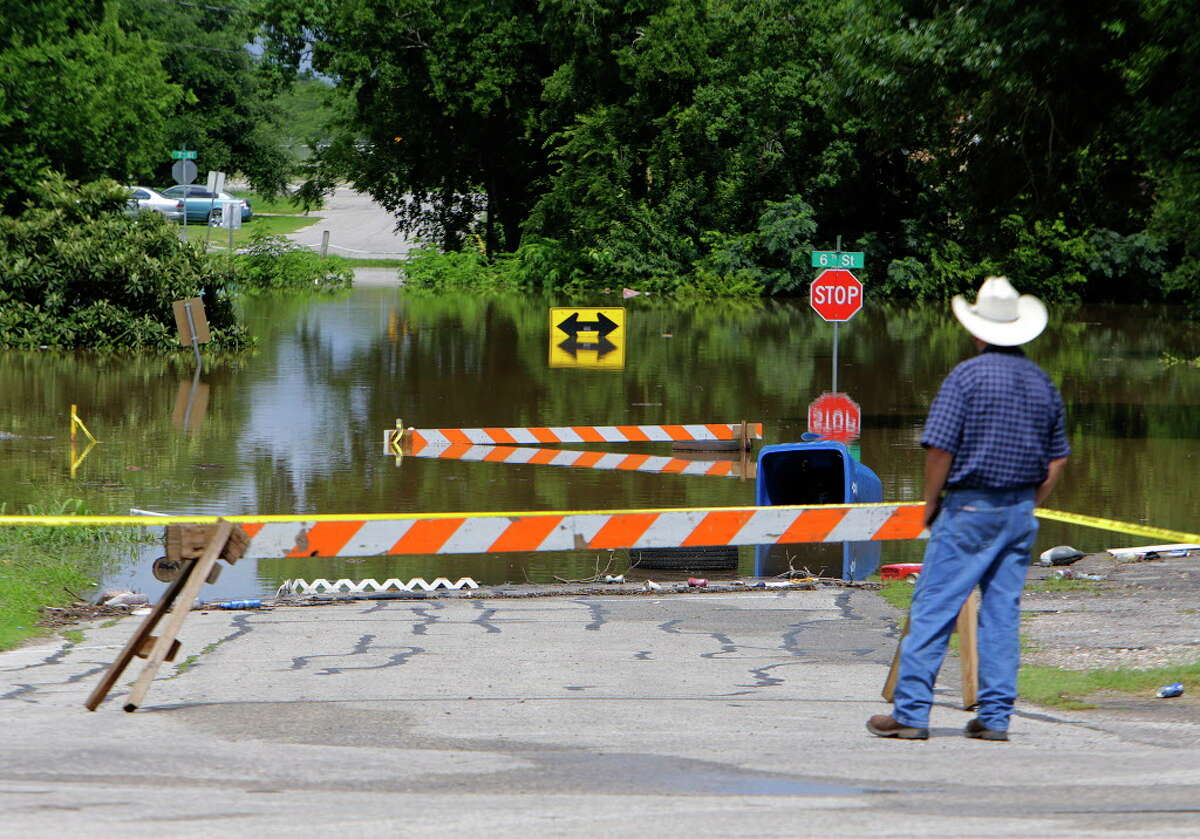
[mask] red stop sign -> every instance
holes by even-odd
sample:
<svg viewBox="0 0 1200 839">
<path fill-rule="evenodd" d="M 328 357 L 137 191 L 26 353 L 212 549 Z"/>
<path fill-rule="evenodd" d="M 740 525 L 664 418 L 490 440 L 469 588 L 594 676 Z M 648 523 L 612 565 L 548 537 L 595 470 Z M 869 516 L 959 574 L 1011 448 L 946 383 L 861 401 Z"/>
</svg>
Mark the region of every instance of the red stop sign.
<svg viewBox="0 0 1200 839">
<path fill-rule="evenodd" d="M 840 322 L 848 321 L 861 309 L 863 300 L 863 285 L 850 271 L 839 269 L 826 269 L 810 285 L 810 304 L 825 321 Z"/>
<path fill-rule="evenodd" d="M 847 443 L 860 437 L 861 423 L 861 411 L 859 405 L 845 393 L 825 393 L 812 402 L 808 409 L 808 431 L 840 442 Z"/>
</svg>

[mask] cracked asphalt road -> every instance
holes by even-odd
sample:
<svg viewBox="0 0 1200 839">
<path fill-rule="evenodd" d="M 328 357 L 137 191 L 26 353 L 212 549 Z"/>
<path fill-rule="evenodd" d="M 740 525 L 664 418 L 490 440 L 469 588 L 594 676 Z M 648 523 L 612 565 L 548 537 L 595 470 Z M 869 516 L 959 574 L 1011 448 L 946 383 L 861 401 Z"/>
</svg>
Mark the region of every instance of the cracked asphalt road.
<svg viewBox="0 0 1200 839">
<path fill-rule="evenodd" d="M 1172 723 L 1170 739 L 1156 723 L 1020 707 L 1009 744 L 966 740 L 956 688 L 942 688 L 929 742 L 891 742 L 866 735 L 864 718 L 885 708 L 878 695 L 897 636 L 897 613 L 868 591 L 828 588 L 809 591 L 507 599 L 464 597 L 190 614 L 180 661 L 162 668 L 141 711 L 125 714 L 120 697 L 141 667 L 137 661 L 97 713 L 81 704 L 133 629 L 136 618 L 85 627 L 85 640 L 0 653 L 0 708 L 7 723 L 0 775 L 0 836 L 78 836 L 341 835 L 636 836 L 1192 836 L 1200 818 L 1200 724 Z"/>
</svg>

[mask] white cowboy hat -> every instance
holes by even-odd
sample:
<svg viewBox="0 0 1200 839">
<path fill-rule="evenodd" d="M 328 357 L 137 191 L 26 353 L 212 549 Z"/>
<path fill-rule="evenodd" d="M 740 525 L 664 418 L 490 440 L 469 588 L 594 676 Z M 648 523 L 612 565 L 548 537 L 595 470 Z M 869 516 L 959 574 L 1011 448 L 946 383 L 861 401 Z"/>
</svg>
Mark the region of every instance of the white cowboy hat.
<svg viewBox="0 0 1200 839">
<path fill-rule="evenodd" d="M 952 299 L 953 313 L 970 333 L 986 343 L 997 346 L 1018 346 L 1034 339 L 1045 329 L 1048 321 L 1047 308 L 1038 298 L 1027 294 L 1019 295 L 1006 277 L 987 277 L 981 287 L 974 304 L 968 303 L 961 294 Z"/>
</svg>

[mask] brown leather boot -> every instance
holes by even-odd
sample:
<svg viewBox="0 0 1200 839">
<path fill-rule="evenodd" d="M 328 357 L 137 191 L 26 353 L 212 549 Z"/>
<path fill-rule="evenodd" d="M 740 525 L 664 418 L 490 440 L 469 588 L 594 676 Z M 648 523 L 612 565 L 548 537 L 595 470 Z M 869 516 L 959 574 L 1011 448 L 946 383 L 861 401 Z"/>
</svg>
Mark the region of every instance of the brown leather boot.
<svg viewBox="0 0 1200 839">
<path fill-rule="evenodd" d="M 1008 737 L 1007 732 L 990 729 L 985 726 L 978 718 L 973 718 L 966 725 L 964 729 L 964 735 L 969 738 L 980 739 L 992 741 L 1007 741 Z"/>
<path fill-rule="evenodd" d="M 869 732 L 876 736 L 883 737 L 893 737 L 898 739 L 925 740 L 929 739 L 929 729 L 906 726 L 899 722 L 890 715 L 874 715 L 867 721 L 866 726 Z"/>
</svg>

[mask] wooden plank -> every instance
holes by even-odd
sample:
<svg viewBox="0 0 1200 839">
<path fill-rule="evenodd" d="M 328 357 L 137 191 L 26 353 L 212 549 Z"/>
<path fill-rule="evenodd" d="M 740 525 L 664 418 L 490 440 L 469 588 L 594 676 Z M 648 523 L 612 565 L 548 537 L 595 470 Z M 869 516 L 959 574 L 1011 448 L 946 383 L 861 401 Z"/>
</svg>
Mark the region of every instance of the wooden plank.
<svg viewBox="0 0 1200 839">
<path fill-rule="evenodd" d="M 165 549 L 168 560 L 175 561 L 197 558 L 203 554 L 218 526 L 214 524 L 183 524 L 166 526 Z M 220 557 L 233 564 L 244 555 L 251 539 L 241 527 L 235 525 L 225 546 L 222 550 Z"/>
<path fill-rule="evenodd" d="M 906 615 L 904 626 L 901 637 L 898 641 L 896 650 L 882 692 L 882 697 L 889 702 L 893 701 L 895 688 L 899 675 L 899 669 L 902 643 L 904 638 L 908 633 L 910 620 Z"/>
<path fill-rule="evenodd" d="M 957 618 L 956 629 L 959 639 L 959 653 L 962 688 L 962 704 L 964 709 L 973 711 L 978 705 L 978 648 L 977 637 L 978 615 L 978 593 L 972 592 L 963 606 Z"/>
<path fill-rule="evenodd" d="M 95 711 L 121 676 L 128 665 L 141 650 L 163 616 L 169 610 L 193 573 L 194 561 L 182 561 L 180 574 L 170 585 L 161 598 L 131 637 L 107 671 L 101 681 L 91 693 L 85 703 L 88 710 Z"/>
<path fill-rule="evenodd" d="M 963 705 L 964 709 L 973 710 L 978 705 L 978 648 L 977 644 L 978 594 L 973 592 L 964 604 L 956 620 L 956 631 L 959 636 L 959 650 Z M 909 631 L 909 620 L 906 616 L 904 628 L 881 693 L 882 697 L 889 702 L 893 702 L 895 689 L 899 676 L 902 641 Z"/>
<path fill-rule="evenodd" d="M 141 705 L 158 669 L 170 651 L 176 637 L 209 573 L 216 562 L 228 539 L 233 526 L 229 521 L 220 521 L 206 550 L 194 564 L 160 635 L 154 646 L 142 672 L 135 683 L 124 706 L 125 711 L 132 712 Z"/>
</svg>

